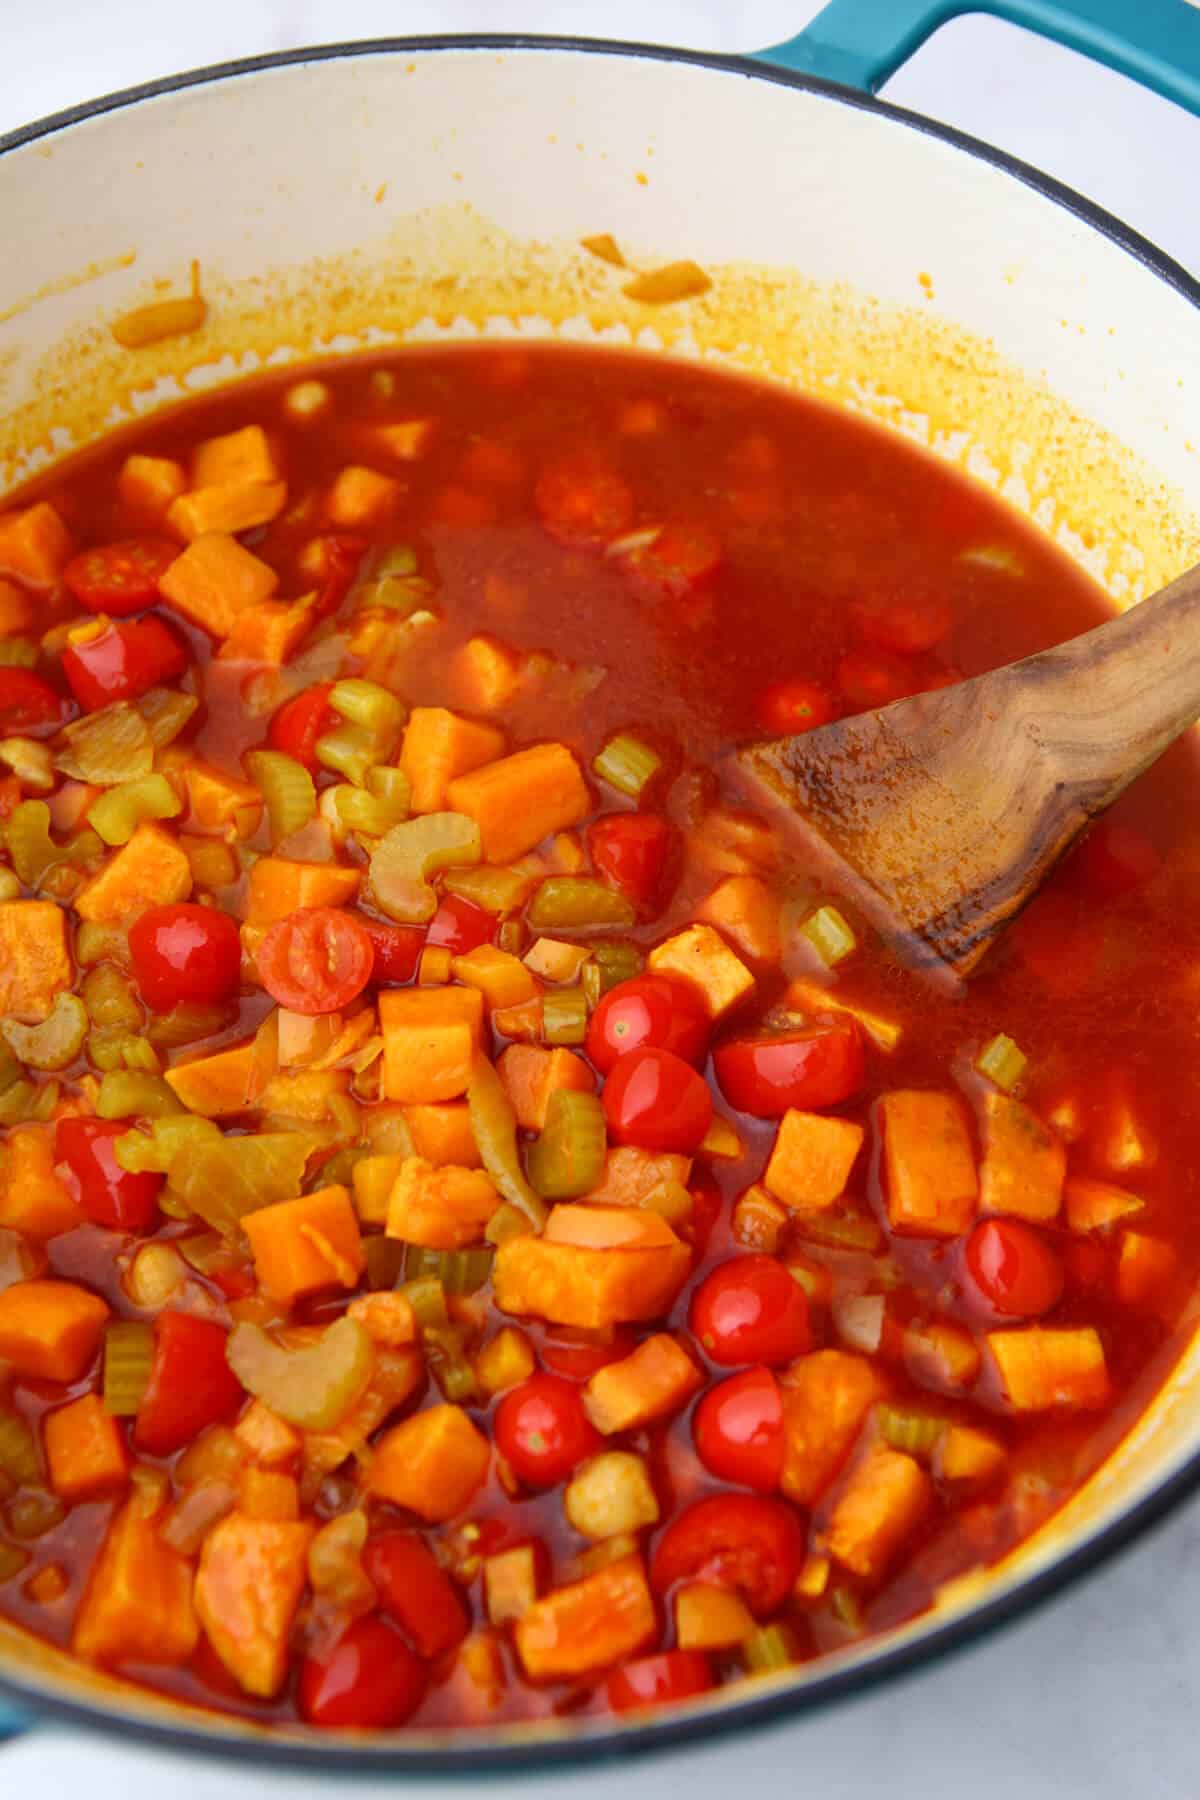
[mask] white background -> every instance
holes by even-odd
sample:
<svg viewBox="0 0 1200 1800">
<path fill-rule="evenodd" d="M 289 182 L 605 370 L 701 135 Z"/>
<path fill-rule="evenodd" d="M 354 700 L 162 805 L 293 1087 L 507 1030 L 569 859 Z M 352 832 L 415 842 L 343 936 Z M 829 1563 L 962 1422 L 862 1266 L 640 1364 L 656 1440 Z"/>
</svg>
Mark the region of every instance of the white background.
<svg viewBox="0 0 1200 1800">
<path fill-rule="evenodd" d="M 1200 1735 L 1194 1726 L 1200 1683 L 1200 1502 L 1194 1502 L 1138 1547 L 1021 1625 L 946 1664 L 816 1717 L 686 1754 L 518 1785 L 570 1800 L 635 1800 L 670 1789 L 704 1800 L 742 1791 L 844 1800 L 1193 1800 L 1200 1794 Z M 786 39 L 816 10 L 804 1 L 564 0 L 460 0 L 202 0 L 0 0 L 0 132 L 89 97 L 185 68 L 307 43 L 385 35 L 508 30 L 623 37 L 728 51 L 756 49 Z M 887 97 L 999 144 L 1101 202 L 1200 274 L 1200 213 L 1194 203 L 1200 123 L 1112 75 L 1007 27 L 975 17 L 949 27 L 887 88 Z M 378 1800 L 400 1784 L 325 1781 L 204 1764 L 186 1767 L 123 1745 L 46 1732 L 0 1749 L 0 1795 L 42 1800 L 83 1792 L 94 1800 L 251 1800 L 285 1793 Z M 470 1784 L 408 1781 L 408 1796 L 459 1800 Z M 510 1800 L 519 1783 L 491 1782 L 488 1800 Z M 5 238 L 0 219 L 0 254 L 20 254 Z"/>
</svg>

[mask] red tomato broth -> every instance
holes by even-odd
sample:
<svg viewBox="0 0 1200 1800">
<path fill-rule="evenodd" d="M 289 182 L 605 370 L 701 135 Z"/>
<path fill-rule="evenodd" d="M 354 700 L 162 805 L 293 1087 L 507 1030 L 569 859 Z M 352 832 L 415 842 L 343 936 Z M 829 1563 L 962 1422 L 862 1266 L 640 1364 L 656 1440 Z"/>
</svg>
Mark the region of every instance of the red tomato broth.
<svg viewBox="0 0 1200 1800">
<path fill-rule="evenodd" d="M 917 690 L 953 670 L 969 676 L 1091 626 L 1102 597 L 1060 553 L 992 499 L 905 444 L 839 412 L 747 381 L 621 353 L 540 349 L 523 359 L 516 384 L 486 378 L 501 352 L 455 347 L 318 367 L 333 399 L 318 429 L 291 422 L 281 402 L 295 371 L 199 401 L 113 438 L 12 500 L 60 505 L 78 554 L 146 529 L 114 496 L 126 453 L 188 459 L 193 444 L 261 421 L 279 448 L 292 502 L 275 521 L 240 534 L 243 545 L 279 571 L 281 596 L 308 592 L 303 546 L 343 528 L 293 516 L 349 463 L 384 467 L 403 489 L 387 520 L 352 528 L 370 546 L 411 545 L 442 624 L 406 657 L 401 692 L 408 703 L 486 716 L 465 693 L 456 652 L 481 631 L 523 657 L 554 659 L 541 684 L 524 678 L 495 714 L 512 749 L 550 737 L 575 749 L 590 780 L 594 820 L 630 804 L 590 776 L 590 761 L 611 736 L 649 719 L 682 768 L 644 801 L 685 834 L 683 867 L 655 910 L 616 934 L 648 949 L 689 923 L 719 878 L 688 835 L 720 781 L 693 775 L 761 728 L 761 695 L 780 679 L 816 683 L 835 700 L 843 657 L 881 656 Z M 973 1055 L 1001 1030 L 1030 1058 L 1022 1099 L 1043 1116 L 1071 1099 L 1082 1135 L 1069 1147 L 1069 1173 L 1131 1188 L 1146 1202 L 1130 1226 L 1175 1248 L 1179 1281 L 1151 1307 L 1124 1306 L 1111 1288 L 1120 1229 L 1083 1238 L 1061 1219 L 1033 1227 L 1066 1262 L 1066 1290 L 1046 1322 L 1100 1329 L 1115 1405 L 1087 1413 L 1013 1414 L 985 1371 L 975 1399 L 915 1379 L 904 1336 L 938 1318 L 978 1334 L 1024 1321 L 990 1314 L 963 1270 L 964 1241 L 886 1232 L 877 1251 L 837 1248 L 790 1223 L 780 1249 L 831 1273 L 838 1293 L 887 1292 L 887 1328 L 874 1361 L 887 1370 L 891 1403 L 985 1430 L 1007 1456 L 1005 1477 L 930 1508 L 879 1580 L 835 1569 L 827 1594 L 785 1608 L 801 1659 L 850 1641 L 855 1607 L 866 1629 L 881 1629 L 924 1609 L 940 1580 L 1003 1555 L 1071 1493 L 1112 1444 L 1173 1351 L 1172 1326 L 1200 1259 L 1188 1225 L 1200 1181 L 1200 1073 L 1185 1015 L 1200 964 L 1195 905 L 1200 837 L 1179 801 L 1195 777 L 1192 747 L 1177 746 L 1112 815 L 1146 835 L 1158 857 L 1126 858 L 1145 878 L 1089 881 L 1087 858 L 1072 860 L 955 1004 L 938 1003 L 850 914 L 859 946 L 833 979 L 831 994 L 905 1025 L 903 1041 L 889 1056 L 867 1041 L 865 1086 L 831 1113 L 869 1129 L 847 1191 L 865 1219 L 887 1226 L 887 1198 L 872 1118 L 879 1094 L 913 1087 L 984 1094 Z M 692 546 L 697 522 L 719 538 L 721 557 L 681 555 L 658 587 L 573 531 L 544 530 L 534 502 L 538 473 L 581 446 L 598 446 L 633 498 L 629 530 L 664 521 Z M 31 1561 L 0 1589 L 0 1611 L 58 1644 L 67 1644 L 90 1560 L 116 1504 L 75 1503 L 61 1524 L 22 1545 Z M 562 1485 L 512 1495 L 494 1464 L 463 1517 L 431 1528 L 384 1499 L 371 1501 L 371 1537 L 415 1528 L 450 1561 L 463 1520 L 547 1547 L 556 1576 L 587 1544 L 563 1517 Z M 180 742 L 238 781 L 241 752 L 267 743 L 270 713 L 243 710 L 246 665 L 213 661 L 209 635 L 171 609 L 158 609 L 194 661 L 179 685 L 205 702 Z M 660 1525 L 640 1540 L 647 1553 L 687 1503 L 731 1490 L 707 1471 L 692 1445 L 696 1407 L 741 1365 L 707 1363 L 707 1387 L 669 1416 L 602 1442 L 644 1455 L 659 1487 Z M 691 1180 L 715 1178 L 726 1200 L 703 1254 L 663 1318 L 634 1327 L 637 1342 L 667 1328 L 685 1336 L 692 1295 L 714 1268 L 761 1248 L 734 1234 L 731 1203 L 761 1176 L 777 1124 L 733 1113 L 743 1152 L 731 1161 L 699 1156 Z M 132 1660 L 122 1672 L 186 1700 L 260 1718 L 294 1720 L 296 1669 L 317 1628 L 304 1601 L 293 1635 L 290 1676 L 274 1699 L 255 1699 L 214 1674 L 211 1651 L 174 1670 Z M 48 1271 L 102 1293 L 118 1317 L 143 1318 L 122 1282 L 131 1252 L 143 1241 L 86 1224 L 48 1242 Z M 502 1694 L 475 1722 L 607 1709 L 606 1672 L 530 1685 L 505 1633 L 499 1634 Z M 778 967 L 755 962 L 756 992 L 714 1028 L 713 1041 L 756 1030 L 783 1001 L 789 978 L 829 981 L 790 929 Z M 1120 1174 L 1103 1146 L 1114 1109 L 1113 1071 L 1158 1149 L 1151 1165 Z M 863 632 L 862 619 L 909 594 L 949 629 L 935 647 L 899 654 L 909 623 Z M 224 1023 L 164 1059 L 241 1044 L 271 1010 L 269 997 L 245 983 Z M 391 462 L 364 449 L 364 429 L 394 418 L 434 418 L 437 427 L 418 460 Z M 465 1722 L 451 1651 L 430 1663 L 428 1691 L 408 1722 L 422 1726 Z M 793 924 L 828 895 L 786 858 L 765 876 Z M 66 1388 L 29 1380 L 12 1387 L 19 1411 L 32 1420 L 97 1386 L 95 1365 Z M 561 1373 L 552 1348 L 573 1341 L 570 1329 L 500 1316 L 525 1331 L 540 1370 Z M 1070 1249 L 1101 1245 L 1109 1286 L 1072 1283 Z M 352 1486 L 344 1470 L 323 1484 L 311 1510 L 319 1521 L 345 1509 Z M 50 1564 L 64 1568 L 67 1593 L 49 1607 L 29 1597 L 28 1580 Z M 192 1303 L 223 1325 L 232 1319 L 218 1283 L 193 1274 Z M 296 1320 L 329 1322 L 345 1308 L 346 1294 L 295 1303 Z M 815 1549 L 823 1543 L 836 1482 L 801 1516 Z M 809 1304 L 815 1349 L 840 1343 L 828 1306 Z M 477 1576 L 458 1588 L 477 1632 L 487 1621 Z M 212 899 L 240 915 L 247 883 L 241 870 Z M 646 1659 L 676 1648 L 669 1607 L 659 1638 L 636 1653 Z M 505 1394 L 469 1409 L 489 1438 Z M 736 1651 L 710 1654 L 718 1682 L 742 1671 Z M 443 1402 L 430 1379 L 397 1419 Z M 608 485 L 605 515 L 627 529 L 625 496 Z M 1020 572 L 961 555 L 1000 546 Z M 175 1243 L 195 1226 L 166 1221 L 154 1241 Z M 1088 954 L 1072 957 L 1071 920 L 1089 932 Z M 60 1076 L 70 1094 L 90 1066 L 81 1059 Z M 263 824 L 245 842 L 260 855 L 272 847 Z M 618 433 L 631 408 L 654 429 Z M 330 604 L 341 605 L 347 581 L 329 572 Z M 73 603 L 54 596 L 47 617 L 74 617 Z M 374 371 L 393 378 L 395 397 L 380 401 Z M 195 833 L 187 812 L 163 828 Z M 718 1116 L 730 1114 L 708 1066 Z M 138 1457 L 170 1471 L 178 1458 Z M 365 862 L 349 840 L 344 861 Z"/>
</svg>

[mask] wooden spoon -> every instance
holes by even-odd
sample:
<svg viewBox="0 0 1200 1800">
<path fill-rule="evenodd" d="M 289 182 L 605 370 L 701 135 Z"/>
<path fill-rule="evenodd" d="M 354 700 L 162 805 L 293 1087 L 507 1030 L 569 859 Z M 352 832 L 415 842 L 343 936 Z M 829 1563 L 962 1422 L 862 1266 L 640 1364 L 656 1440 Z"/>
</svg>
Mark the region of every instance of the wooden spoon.
<svg viewBox="0 0 1200 1800">
<path fill-rule="evenodd" d="M 1200 715 L 1200 571 L 1199 566 L 1123 615 L 1057 647 L 954 686 L 932 691 L 803 734 L 745 747 L 735 758 L 743 784 L 784 804 L 842 887 L 910 963 L 954 978 L 967 976 L 1084 829 Z"/>
</svg>

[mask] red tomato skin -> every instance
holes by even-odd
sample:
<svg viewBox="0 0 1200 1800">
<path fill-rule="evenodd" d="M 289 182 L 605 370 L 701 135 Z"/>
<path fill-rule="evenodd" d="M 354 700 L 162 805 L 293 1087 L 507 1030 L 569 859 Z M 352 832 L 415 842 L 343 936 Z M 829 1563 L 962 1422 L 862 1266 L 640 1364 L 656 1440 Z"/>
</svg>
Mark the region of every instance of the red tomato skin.
<svg viewBox="0 0 1200 1800">
<path fill-rule="evenodd" d="M 143 1001 L 155 1012 L 164 1012 L 181 1003 L 223 1001 L 236 991 L 240 981 L 241 943 L 236 921 L 216 908 L 189 903 L 152 907 L 131 925 L 128 936 L 134 972 Z"/>
<path fill-rule="evenodd" d="M 869 710 L 886 706 L 910 694 L 915 685 L 910 668 L 885 654 L 850 650 L 839 662 L 837 673 L 837 686 L 852 711 Z"/>
<path fill-rule="evenodd" d="M 410 1532 L 390 1532 L 367 1543 L 362 1554 L 363 1566 L 376 1591 L 381 1609 L 399 1626 L 419 1656 L 431 1659 L 454 1647 L 469 1631 L 470 1619 L 455 1586 L 421 1538 Z"/>
<path fill-rule="evenodd" d="M 17 667 L 1 667 L 0 672 L 0 730 L 5 733 L 38 731 L 48 727 L 57 728 L 66 718 L 67 705 L 62 696 L 47 682 L 31 671 Z"/>
<path fill-rule="evenodd" d="M 536 1373 L 504 1396 L 494 1415 L 493 1434 L 496 1445 L 519 1479 L 532 1488 L 549 1488 L 564 1479 L 583 1459 L 600 1449 L 603 1441 L 587 1417 L 577 1387 L 557 1375 Z"/>
<path fill-rule="evenodd" d="M 62 652 L 62 667 L 65 678 L 79 704 L 87 710 L 97 710 L 115 701 L 135 699 L 153 686 L 174 681 L 187 669 L 189 660 L 187 650 L 161 619 L 152 616 L 115 622 L 102 628 L 96 635 L 69 643 Z"/>
<path fill-rule="evenodd" d="M 597 873 L 644 912 L 651 913 L 660 908 L 673 869 L 678 860 L 678 833 L 667 821 L 651 813 L 629 812 L 605 815 L 597 819 L 587 830 L 588 850 Z"/>
<path fill-rule="evenodd" d="M 178 545 L 164 539 L 138 538 L 125 540 L 82 552 L 68 563 L 63 573 L 63 581 L 78 603 L 88 610 L 114 617 L 123 617 L 144 610 L 160 599 L 159 579 L 180 553 Z"/>
<path fill-rule="evenodd" d="M 669 1050 L 647 1047 L 620 1055 L 606 1079 L 602 1098 L 610 1139 L 620 1145 L 634 1145 L 647 1150 L 691 1154 L 698 1150 L 712 1121 L 712 1099 L 704 1080 L 691 1066 Z"/>
<path fill-rule="evenodd" d="M 392 1626 L 376 1613 L 354 1621 L 333 1645 L 319 1654 L 306 1655 L 300 1670 L 298 1693 L 300 1713 L 309 1724 L 332 1729 L 385 1729 L 403 1725 L 419 1707 L 425 1695 L 427 1678 L 424 1666 Z"/>
<path fill-rule="evenodd" d="M 710 1472 L 719 1479 L 769 1493 L 778 1489 L 784 1461 L 783 1407 L 777 1380 L 768 1368 L 746 1369 L 704 1392 L 693 1415 L 692 1430 L 698 1454 Z"/>
<path fill-rule="evenodd" d="M 799 678 L 785 678 L 768 685 L 759 696 L 755 709 L 756 720 L 765 731 L 781 735 L 792 735 L 829 724 L 837 715 L 838 709 L 834 696 L 821 684 Z"/>
<path fill-rule="evenodd" d="M 633 548 L 622 560 L 634 590 L 651 598 L 662 597 L 684 599 L 711 581 L 722 563 L 722 546 L 717 534 L 704 524 L 675 522 L 666 524 L 653 541 Z"/>
<path fill-rule="evenodd" d="M 802 1288 L 775 1258 L 764 1253 L 738 1256 L 712 1270 L 693 1294 L 689 1318 L 690 1328 L 713 1363 L 728 1366 L 744 1363 L 782 1364 L 808 1352 L 812 1344 L 807 1302 Z"/>
<path fill-rule="evenodd" d="M 122 1169 L 115 1159 L 113 1141 L 131 1129 L 131 1120 L 103 1120 L 83 1118 L 62 1118 L 55 1128 L 55 1156 L 75 1175 L 82 1209 L 92 1222 L 113 1230 L 138 1231 L 150 1229 L 158 1220 L 158 1198 L 164 1179 L 154 1172 L 131 1173 Z"/>
<path fill-rule="evenodd" d="M 311 1017 L 337 1011 L 356 998 L 370 980 L 375 962 L 375 947 L 361 920 L 334 907 L 303 908 L 269 927 L 255 955 L 260 982 L 270 995 L 281 1005 Z"/>
<path fill-rule="evenodd" d="M 723 1210 L 724 1200 L 721 1190 L 710 1174 L 702 1173 L 692 1177 L 688 1187 L 693 1199 L 693 1208 L 685 1229 L 692 1246 L 694 1262 L 704 1254 L 714 1228 Z"/>
<path fill-rule="evenodd" d="M 629 1355 L 636 1347 L 636 1339 L 630 1329 L 618 1327 L 613 1330 L 610 1342 L 604 1343 L 543 1342 L 540 1348 L 541 1360 L 550 1370 L 571 1380 L 579 1382 L 586 1381 L 600 1369 Z"/>
<path fill-rule="evenodd" d="M 422 927 L 387 924 L 356 914 L 355 919 L 370 937 L 375 952 L 371 980 L 380 985 L 400 985 L 411 981 L 415 975 L 426 940 L 426 932 Z"/>
<path fill-rule="evenodd" d="M 454 955 L 465 955 L 475 948 L 492 943 L 496 928 L 496 918 L 473 901 L 457 895 L 446 895 L 442 899 L 428 927 L 426 942 L 427 946 L 447 948 Z"/>
<path fill-rule="evenodd" d="M 535 485 L 533 504 L 545 529 L 560 542 L 572 547 L 601 547 L 630 529 L 634 518 L 633 493 L 620 475 L 602 460 L 586 453 L 565 458 L 543 469 Z"/>
<path fill-rule="evenodd" d="M 759 1118 L 780 1118 L 791 1108 L 812 1111 L 837 1105 L 859 1093 L 865 1080 L 865 1057 L 861 1031 L 850 1019 L 844 1024 L 817 1026 L 807 1030 L 727 1039 L 715 1048 L 713 1056 L 714 1075 L 725 1099 L 740 1112 Z"/>
<path fill-rule="evenodd" d="M 972 1281 L 986 1302 L 996 1311 L 1008 1316 L 1037 1317 L 1051 1310 L 1062 1296 L 1065 1278 L 1061 1259 L 1040 1234 L 1019 1220 L 996 1218 L 978 1222 L 966 1243 L 965 1260 Z"/>
<path fill-rule="evenodd" d="M 319 618 L 324 618 L 337 611 L 357 576 L 359 566 L 368 546 L 365 540 L 346 534 L 333 534 L 322 539 L 323 578 L 316 602 L 316 613 Z"/>
<path fill-rule="evenodd" d="M 694 1502 L 672 1520 L 656 1545 L 650 1564 L 650 1580 L 657 1592 L 665 1592 L 681 1580 L 702 1579 L 739 1590 L 756 1617 L 766 1617 L 784 1603 L 794 1584 L 806 1554 L 806 1536 L 798 1516 L 786 1502 L 761 1495 L 715 1495 Z"/>
<path fill-rule="evenodd" d="M 227 1331 L 218 1323 L 176 1311 L 161 1312 L 154 1322 L 154 1359 L 149 1386 L 140 1404 L 134 1428 L 134 1445 L 152 1455 L 168 1455 L 182 1448 L 206 1428 L 229 1419 L 240 1407 L 246 1394 L 226 1361 Z"/>
<path fill-rule="evenodd" d="M 586 1054 L 600 1073 L 608 1075 L 623 1054 L 649 1047 L 667 1050 L 689 1063 L 700 1064 L 705 1054 L 712 1025 L 700 990 L 684 978 L 651 972 L 617 984 L 604 995 L 589 1019 L 585 1043 Z"/>
<path fill-rule="evenodd" d="M 712 1672 L 708 1657 L 701 1651 L 674 1650 L 653 1656 L 636 1659 L 609 1675 L 606 1685 L 606 1695 L 611 1711 L 620 1712 L 677 1702 L 710 1690 L 713 1684 Z"/>
<path fill-rule="evenodd" d="M 319 769 L 314 747 L 320 737 L 337 725 L 339 717 L 328 701 L 335 684 L 330 681 L 313 685 L 283 704 L 273 715 L 268 726 L 268 741 L 271 747 L 293 757 L 313 773 Z"/>
</svg>

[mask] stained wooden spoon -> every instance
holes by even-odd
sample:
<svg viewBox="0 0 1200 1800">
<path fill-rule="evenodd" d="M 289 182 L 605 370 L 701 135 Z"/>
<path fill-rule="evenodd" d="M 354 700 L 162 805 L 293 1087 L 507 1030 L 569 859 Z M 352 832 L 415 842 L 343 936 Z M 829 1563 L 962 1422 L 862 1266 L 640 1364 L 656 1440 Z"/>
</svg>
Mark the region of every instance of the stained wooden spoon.
<svg viewBox="0 0 1200 1800">
<path fill-rule="evenodd" d="M 1197 566 L 1155 596 L 1082 636 L 976 678 L 795 736 L 745 747 L 736 756 L 742 784 L 783 804 L 845 891 L 909 962 L 954 978 L 968 975 L 1086 827 L 1200 715 L 1200 571 Z"/>
</svg>

